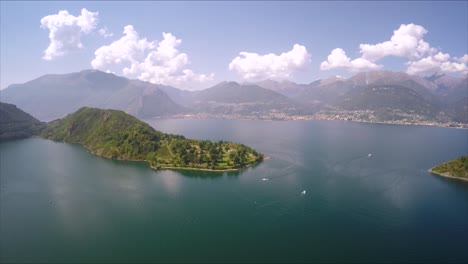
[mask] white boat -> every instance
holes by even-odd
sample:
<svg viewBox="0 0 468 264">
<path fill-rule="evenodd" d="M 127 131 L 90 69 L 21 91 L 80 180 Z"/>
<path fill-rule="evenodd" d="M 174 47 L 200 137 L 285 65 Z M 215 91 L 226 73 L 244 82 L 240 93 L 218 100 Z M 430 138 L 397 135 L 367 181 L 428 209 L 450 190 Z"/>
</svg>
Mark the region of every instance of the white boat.
<svg viewBox="0 0 468 264">
<path fill-rule="evenodd" d="M 305 195 L 306 194 L 306 190 L 303 190 L 301 193 L 301 195 Z"/>
<path fill-rule="evenodd" d="M 373 155 L 370 153 L 369 152 L 368 157 L 371 157 Z"/>
</svg>

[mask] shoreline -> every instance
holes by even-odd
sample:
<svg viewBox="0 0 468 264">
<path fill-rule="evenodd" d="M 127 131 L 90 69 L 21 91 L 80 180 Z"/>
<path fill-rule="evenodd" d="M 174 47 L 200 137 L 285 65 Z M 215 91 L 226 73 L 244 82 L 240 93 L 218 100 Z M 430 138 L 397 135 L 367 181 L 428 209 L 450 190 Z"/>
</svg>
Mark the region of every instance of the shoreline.
<svg viewBox="0 0 468 264">
<path fill-rule="evenodd" d="M 112 160 L 130 162 L 142 163 L 146 163 L 146 164 L 150 169 L 158 171 L 159 170 L 187 170 L 196 171 L 219 172 L 230 172 L 239 171 L 245 169 L 255 164 L 257 164 L 261 162 L 255 162 L 244 167 L 235 169 L 234 168 L 228 169 L 215 169 L 188 167 L 174 167 L 170 166 L 166 167 L 159 167 L 159 168 L 151 166 L 149 162 L 146 160 L 138 160 L 124 159 L 107 157 L 102 155 L 100 155 L 94 152 L 87 146 L 80 143 L 75 143 L 63 141 L 56 141 L 52 140 L 53 141 L 56 142 L 60 142 L 70 144 L 75 144 L 85 148 L 88 152 L 97 157 Z M 264 160 L 270 159 L 270 157 L 264 157 L 263 161 Z M 51 139 L 40 137 L 37 138 L 41 138 L 49 140 Z"/>
<path fill-rule="evenodd" d="M 156 170 L 187 170 L 198 171 L 217 172 L 229 172 L 240 171 L 244 169 L 246 169 L 252 166 L 253 165 L 260 163 L 261 161 L 259 163 L 258 161 L 241 168 L 233 169 L 235 168 L 227 169 L 216 169 L 200 168 L 180 167 L 171 167 L 173 166 L 166 167 L 162 167 L 162 166 L 158 168 L 151 166 L 150 167 L 151 169 Z M 262 161 L 267 160 L 271 158 L 272 157 L 265 157 Z"/>
<path fill-rule="evenodd" d="M 163 167 L 157 168 L 150 166 L 150 168 L 157 171 L 162 170 L 180 170 L 197 171 L 216 172 L 233 172 L 248 168 L 250 166 L 244 167 L 246 168 L 234 169 L 211 169 L 199 168 L 181 167 Z"/>
<path fill-rule="evenodd" d="M 447 173 L 442 173 L 434 172 L 431 167 L 431 169 L 428 170 L 428 172 L 434 175 L 436 175 L 442 177 L 456 179 L 464 181 L 467 181 L 468 183 L 468 178 L 463 178 L 454 176 Z"/>
<path fill-rule="evenodd" d="M 145 120 L 152 119 L 196 119 L 207 120 L 211 119 L 234 120 L 244 120 L 267 121 L 342 121 L 359 123 L 378 124 L 392 125 L 411 126 L 441 127 L 443 128 L 468 129 L 468 124 L 457 123 L 458 126 L 453 126 L 449 123 L 438 123 L 434 122 L 422 123 L 418 122 L 410 123 L 404 123 L 380 121 L 351 120 L 342 119 L 324 118 L 316 118 L 312 116 L 301 116 L 297 117 L 291 116 L 279 118 L 274 118 L 270 117 L 266 118 L 235 116 L 219 116 L 213 115 L 209 116 L 201 115 L 175 115 L 171 116 L 158 116 L 147 118 Z"/>
</svg>

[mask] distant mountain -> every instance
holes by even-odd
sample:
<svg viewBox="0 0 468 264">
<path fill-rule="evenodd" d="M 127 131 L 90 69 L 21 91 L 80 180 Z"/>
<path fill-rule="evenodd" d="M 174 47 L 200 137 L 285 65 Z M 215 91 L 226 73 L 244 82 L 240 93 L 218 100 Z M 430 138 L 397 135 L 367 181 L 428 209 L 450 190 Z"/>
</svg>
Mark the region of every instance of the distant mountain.
<svg viewBox="0 0 468 264">
<path fill-rule="evenodd" d="M 447 112 L 452 119 L 453 121 L 468 124 L 468 96 L 463 98 L 450 104 L 446 109 Z"/>
<path fill-rule="evenodd" d="M 47 75 L 23 84 L 12 85 L 1 92 L 1 101 L 15 104 L 26 111 L 32 113 L 41 120 L 50 120 L 62 117 L 84 106 L 117 109 L 141 118 L 146 118 L 184 114 L 255 118 L 274 118 L 281 119 L 326 112 L 335 117 L 341 112 L 343 118 L 351 111 L 370 111 L 383 114 L 372 120 L 385 121 L 392 116 L 384 113 L 389 112 L 401 114 L 406 121 L 411 122 L 415 120 L 446 122 L 453 121 L 467 123 L 466 110 L 468 106 L 468 76 L 457 78 L 445 75 L 433 75 L 425 78 L 400 72 L 383 71 L 361 72 L 349 78 L 335 76 L 330 78 L 317 80 L 308 84 L 298 84 L 288 81 L 267 80 L 253 83 L 222 82 L 208 89 L 197 91 L 187 91 L 168 86 L 158 85 L 137 80 L 131 80 L 95 70 L 86 70 L 81 72 L 61 75 Z"/>
<path fill-rule="evenodd" d="M 288 97 L 292 98 L 300 94 L 308 86 L 301 84 L 299 84 L 285 80 L 280 82 L 267 79 L 269 80 L 260 81 L 255 83 L 251 83 L 251 85 L 256 85 L 262 88 L 263 88 L 274 91 Z M 246 84 L 249 85 L 249 83 Z"/>
<path fill-rule="evenodd" d="M 253 115 L 278 114 L 296 115 L 305 113 L 309 111 L 305 106 L 279 93 L 254 85 L 244 85 L 234 82 L 223 82 L 215 86 L 198 92 L 194 96 L 190 108 L 196 112 L 219 114 Z"/>
<path fill-rule="evenodd" d="M 41 131 L 46 125 L 27 113 L 16 107 L 15 105 L 3 103 L 0 102 L 0 141 L 23 138 L 29 137 Z"/>
<path fill-rule="evenodd" d="M 322 108 L 329 107 L 345 110 L 369 110 L 383 112 L 390 110 L 408 114 L 417 114 L 435 120 L 438 115 L 444 113 L 454 120 L 465 120 L 464 116 L 461 111 L 464 107 L 463 98 L 468 95 L 467 77 L 463 79 L 446 76 L 434 76 L 425 78 L 400 72 L 381 71 L 359 73 L 347 79 L 332 79 L 326 82 L 319 81 L 310 84 L 308 88 L 298 95 L 296 99 L 305 103 L 318 105 Z"/>
<path fill-rule="evenodd" d="M 449 104 L 453 103 L 468 96 L 468 75 L 464 78 L 455 78 L 450 76 L 444 75 L 433 75 L 427 79 L 432 80 L 432 82 L 437 85 L 435 93 L 439 98 L 441 98 L 444 103 Z"/>
<path fill-rule="evenodd" d="M 186 111 L 186 109 L 172 101 L 157 85 L 136 80 L 131 80 L 108 73 L 95 70 L 85 70 L 80 72 L 60 75 L 46 75 L 26 83 L 12 85 L 1 92 L 1 100 L 4 102 L 12 103 L 28 112 L 34 113 L 41 120 L 47 121 L 62 117 L 84 106 L 118 109 L 139 117 L 146 117 L 176 114 Z"/>
<path fill-rule="evenodd" d="M 341 97 L 351 90 L 355 86 L 351 83 L 346 81 L 346 79 L 336 78 L 329 78 L 331 79 L 320 80 L 310 83 L 306 89 L 301 93 L 296 96 L 295 99 L 301 102 L 311 105 L 317 105 L 321 106 L 326 105 L 332 105 L 341 101 Z"/>
<path fill-rule="evenodd" d="M 162 85 L 158 87 L 163 91 L 176 103 L 182 106 L 187 107 L 189 106 L 194 99 L 195 95 L 200 91 L 193 91 L 183 90 L 169 86 L 162 86 Z"/>
<path fill-rule="evenodd" d="M 395 115 L 388 113 L 391 112 L 396 111 L 409 114 L 416 114 L 428 117 L 436 115 L 439 109 L 437 105 L 434 104 L 413 90 L 405 86 L 399 85 L 367 85 L 352 90 L 346 94 L 341 102 L 336 105 L 342 109 L 349 110 L 369 110 L 376 111 L 382 120 L 388 120 L 399 119 Z"/>
</svg>

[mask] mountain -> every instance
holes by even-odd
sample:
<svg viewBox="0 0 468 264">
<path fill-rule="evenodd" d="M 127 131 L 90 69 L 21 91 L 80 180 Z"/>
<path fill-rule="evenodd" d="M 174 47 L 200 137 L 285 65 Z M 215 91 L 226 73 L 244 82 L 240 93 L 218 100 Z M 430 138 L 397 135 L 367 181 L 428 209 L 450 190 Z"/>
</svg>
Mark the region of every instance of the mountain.
<svg viewBox="0 0 468 264">
<path fill-rule="evenodd" d="M 28 112 L 33 113 L 41 120 L 47 121 L 62 117 L 84 106 L 94 107 L 111 108 L 122 110 L 133 115 L 141 117 L 147 117 L 177 114 L 187 110 L 173 101 L 156 85 L 148 82 L 144 82 L 136 80 L 131 80 L 108 73 L 95 70 L 85 70 L 80 72 L 60 75 L 46 75 L 23 84 L 17 84 L 11 85 L 1 92 L 1 100 L 4 102 L 12 103 Z"/>
<path fill-rule="evenodd" d="M 62 117 L 84 106 L 93 107 L 118 109 L 140 118 L 186 114 L 210 117 L 217 116 L 235 118 L 272 119 L 284 119 L 310 115 L 322 118 L 337 117 L 356 120 L 351 112 L 371 111 L 370 115 L 381 117 L 367 119 L 373 121 L 386 121 L 403 116 L 407 123 L 435 121 L 445 123 L 453 121 L 467 124 L 468 94 L 468 76 L 457 78 L 445 75 L 433 75 L 425 78 L 400 72 L 382 71 L 362 72 L 348 78 L 336 76 L 330 78 L 317 80 L 308 84 L 297 84 L 292 82 L 268 80 L 252 83 L 222 82 L 205 90 L 187 91 L 168 86 L 154 84 L 137 80 L 131 80 L 95 70 L 87 70 L 76 73 L 57 75 L 46 75 L 26 83 L 13 85 L 1 91 L 1 101 L 15 104 L 26 111 L 32 113 L 41 120 L 51 120 Z"/>
<path fill-rule="evenodd" d="M 468 124 L 468 97 L 464 97 L 464 98 L 454 102 L 449 105 L 446 110 L 449 115 L 452 119 L 453 121 L 462 123 L 467 124 Z"/>
<path fill-rule="evenodd" d="M 23 138 L 29 137 L 41 131 L 46 125 L 27 113 L 16 107 L 15 105 L 3 103 L 0 102 L 0 141 Z"/>
<path fill-rule="evenodd" d="M 437 90 L 436 88 L 435 94 L 441 98 L 445 104 L 449 104 L 453 103 L 468 96 L 468 75 L 464 78 L 455 78 L 450 76 L 444 75 L 434 75 L 428 78 L 437 85 Z"/>
<path fill-rule="evenodd" d="M 194 140 L 178 135 L 165 134 L 156 130 L 147 124 L 130 115 L 118 110 L 105 110 L 85 107 L 80 109 L 76 112 L 68 115 L 64 118 L 50 122 L 41 134 L 45 138 L 84 145 L 96 155 L 113 159 L 146 161 L 154 168 L 191 168 L 224 170 L 241 168 L 262 160 L 263 155 L 246 146 L 229 142 L 215 142 Z"/>
<path fill-rule="evenodd" d="M 351 83 L 346 81 L 346 79 L 338 78 L 334 77 L 328 79 L 318 80 L 309 84 L 307 88 L 305 89 L 294 98 L 301 102 L 305 103 L 309 105 L 317 105 L 321 106 L 326 105 L 332 105 L 341 101 L 341 97 L 351 90 L 355 86 Z"/>
<path fill-rule="evenodd" d="M 307 107 L 279 93 L 254 85 L 244 85 L 234 82 L 223 82 L 215 86 L 198 92 L 194 96 L 190 106 L 193 111 L 200 113 L 223 114 L 250 116 L 268 115 L 275 114 L 295 115 L 309 112 Z"/>
<path fill-rule="evenodd" d="M 441 117 L 444 122 L 450 121 L 465 122 L 466 116 L 462 110 L 467 107 L 463 98 L 468 96 L 468 89 L 467 78 L 456 78 L 444 75 L 425 78 L 400 72 L 381 71 L 359 73 L 347 79 L 339 78 L 334 78 L 325 82 L 320 80 L 313 83 L 294 99 L 310 105 L 317 105 L 320 109 L 329 108 L 348 111 L 363 110 L 376 111 L 381 113 L 382 121 L 395 118 L 395 116 L 384 112 L 397 112 L 404 115 L 418 115 L 427 120 L 436 120 Z"/>
<path fill-rule="evenodd" d="M 405 86 L 399 85 L 368 85 L 351 90 L 345 95 L 343 101 L 342 101 L 336 105 L 341 109 L 354 111 L 359 110 L 369 110 L 374 112 L 380 120 L 394 120 L 403 119 L 404 114 L 415 114 L 426 117 L 435 116 L 439 110 L 437 106 L 413 90 Z"/>
<path fill-rule="evenodd" d="M 166 93 L 174 102 L 182 106 L 187 107 L 189 106 L 194 99 L 195 95 L 200 91 L 193 91 L 183 90 L 169 86 L 164 86 L 162 85 L 158 88 L 160 89 Z"/>
<path fill-rule="evenodd" d="M 288 97 L 293 98 L 303 92 L 306 87 L 306 85 L 299 84 L 289 81 L 285 80 L 280 82 L 268 79 L 268 80 L 261 81 L 254 83 L 248 83 L 245 85 L 255 85 L 260 87 L 263 88 L 274 91 Z"/>
</svg>

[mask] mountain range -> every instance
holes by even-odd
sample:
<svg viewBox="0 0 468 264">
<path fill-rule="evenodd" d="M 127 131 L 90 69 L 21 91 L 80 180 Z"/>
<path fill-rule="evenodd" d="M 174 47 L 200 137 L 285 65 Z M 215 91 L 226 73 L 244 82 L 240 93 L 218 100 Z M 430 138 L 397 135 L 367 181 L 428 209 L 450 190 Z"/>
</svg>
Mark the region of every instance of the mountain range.
<svg viewBox="0 0 468 264">
<path fill-rule="evenodd" d="M 95 70 L 85 70 L 80 72 L 60 75 L 46 75 L 25 83 L 11 85 L 0 92 L 2 102 L 12 103 L 41 120 L 48 121 L 62 117 L 83 107 L 94 107 L 118 109 L 141 118 L 145 118 L 180 115 L 194 115 L 260 118 L 291 118 L 303 116 L 328 115 L 356 112 L 359 116 L 370 115 L 374 121 L 397 120 L 401 119 L 408 120 L 415 119 L 442 122 L 453 122 L 468 123 L 468 76 L 457 78 L 446 75 L 434 75 L 427 77 L 416 76 L 400 72 L 378 71 L 359 73 L 349 78 L 335 76 L 327 79 L 317 80 L 308 84 L 297 84 L 293 82 L 268 80 L 246 83 L 222 82 L 212 87 L 198 91 L 187 91 L 172 87 L 134 80 Z"/>
</svg>

